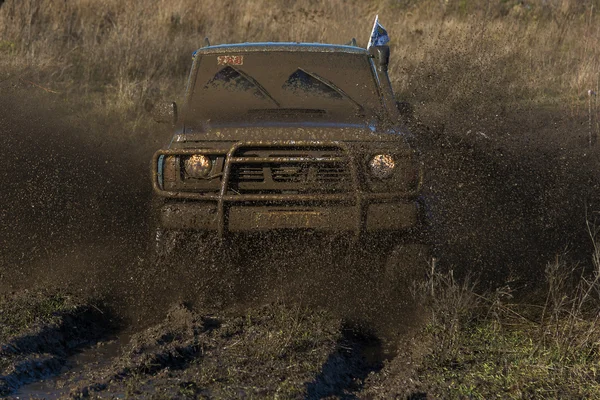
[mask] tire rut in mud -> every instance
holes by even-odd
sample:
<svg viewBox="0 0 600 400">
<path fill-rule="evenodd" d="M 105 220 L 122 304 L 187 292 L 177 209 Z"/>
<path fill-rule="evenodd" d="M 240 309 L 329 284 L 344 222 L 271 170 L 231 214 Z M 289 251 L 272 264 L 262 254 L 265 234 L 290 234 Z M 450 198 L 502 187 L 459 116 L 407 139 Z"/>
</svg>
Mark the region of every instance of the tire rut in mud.
<svg viewBox="0 0 600 400">
<path fill-rule="evenodd" d="M 215 312 L 197 309 L 181 304 L 171 307 L 163 321 L 130 335 L 122 335 L 119 354 L 113 354 L 106 360 L 95 360 L 75 370 L 66 371 L 64 359 L 51 372 L 61 374 L 46 383 L 44 391 L 30 389 L 26 386 L 15 395 L 50 398 L 111 398 L 124 395 L 139 398 L 148 398 L 156 395 L 180 399 L 201 397 L 220 398 L 262 397 L 301 398 L 320 398 L 331 396 L 354 398 L 361 393 L 368 378 L 381 369 L 393 355 L 385 352 L 385 344 L 376 335 L 361 327 L 348 323 L 324 310 L 277 302 L 242 310 L 238 309 Z"/>
<path fill-rule="evenodd" d="M 90 380 L 70 394 L 76 397 L 89 395 L 100 396 L 128 391 L 138 396 L 160 393 L 172 398 L 203 396 L 220 398 L 281 396 L 285 398 L 310 396 L 328 385 L 339 391 L 349 386 L 355 379 L 366 375 L 370 369 L 360 358 L 360 340 L 346 334 L 341 321 L 327 313 L 281 304 L 270 304 L 247 311 L 244 315 L 204 315 L 182 305 L 172 308 L 163 322 L 135 335 L 119 359 L 98 378 Z"/>
<path fill-rule="evenodd" d="M 64 294 L 31 293 L 26 291 L 12 295 L 6 295 L 0 298 L 0 396 L 10 395 L 26 384 L 42 380 L 59 374 L 65 366 L 69 356 L 93 344 L 112 331 L 113 323 L 105 312 L 92 302 L 85 302 L 75 297 Z"/>
</svg>

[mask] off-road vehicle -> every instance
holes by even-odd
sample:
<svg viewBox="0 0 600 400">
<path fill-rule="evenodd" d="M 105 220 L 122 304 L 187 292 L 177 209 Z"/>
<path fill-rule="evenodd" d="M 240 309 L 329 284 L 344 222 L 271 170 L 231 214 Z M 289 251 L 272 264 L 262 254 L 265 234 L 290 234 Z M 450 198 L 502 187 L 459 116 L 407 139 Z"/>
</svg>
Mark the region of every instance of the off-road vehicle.
<svg viewBox="0 0 600 400">
<path fill-rule="evenodd" d="M 162 198 L 158 213 L 158 247 L 171 246 L 178 232 L 204 232 L 205 236 L 225 239 L 232 236 L 280 230 L 291 231 L 310 231 L 334 234 L 346 233 L 358 240 L 377 237 L 397 244 L 390 258 L 400 260 L 399 253 L 405 251 L 414 240 L 413 233 L 420 223 L 419 194 L 421 183 L 421 169 L 414 150 L 408 145 L 398 106 L 387 74 L 390 51 L 388 46 L 372 46 L 367 49 L 355 46 L 299 43 L 246 43 L 206 46 L 194 53 L 184 104 L 180 113 L 173 102 L 154 110 L 156 119 L 173 119 L 178 126 L 169 146 L 155 153 L 152 163 L 152 180 L 155 195 Z"/>
</svg>

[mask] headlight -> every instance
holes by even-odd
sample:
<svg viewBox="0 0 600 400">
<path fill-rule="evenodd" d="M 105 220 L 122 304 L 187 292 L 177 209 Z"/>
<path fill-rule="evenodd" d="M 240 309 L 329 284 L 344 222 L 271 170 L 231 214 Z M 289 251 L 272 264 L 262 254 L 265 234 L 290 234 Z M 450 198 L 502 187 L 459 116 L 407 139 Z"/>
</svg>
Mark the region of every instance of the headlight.
<svg viewBox="0 0 600 400">
<path fill-rule="evenodd" d="M 202 155 L 194 155 L 184 160 L 185 171 L 188 176 L 192 178 L 203 178 L 207 177 L 210 173 L 212 169 L 212 162 L 208 156 Z"/>
<path fill-rule="evenodd" d="M 369 168 L 372 175 L 377 178 L 382 179 L 389 178 L 393 173 L 395 166 L 395 162 L 394 158 L 390 155 L 379 154 L 374 156 L 369 163 Z"/>
</svg>

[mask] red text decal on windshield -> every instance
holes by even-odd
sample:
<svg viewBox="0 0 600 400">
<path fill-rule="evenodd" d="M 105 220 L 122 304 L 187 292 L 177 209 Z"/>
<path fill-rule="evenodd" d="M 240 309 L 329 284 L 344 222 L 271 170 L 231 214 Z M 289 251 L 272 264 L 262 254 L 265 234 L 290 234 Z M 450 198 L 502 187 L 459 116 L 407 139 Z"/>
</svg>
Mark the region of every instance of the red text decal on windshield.
<svg viewBox="0 0 600 400">
<path fill-rule="evenodd" d="M 219 56 L 217 57 L 218 65 L 243 65 L 243 56 Z"/>
</svg>

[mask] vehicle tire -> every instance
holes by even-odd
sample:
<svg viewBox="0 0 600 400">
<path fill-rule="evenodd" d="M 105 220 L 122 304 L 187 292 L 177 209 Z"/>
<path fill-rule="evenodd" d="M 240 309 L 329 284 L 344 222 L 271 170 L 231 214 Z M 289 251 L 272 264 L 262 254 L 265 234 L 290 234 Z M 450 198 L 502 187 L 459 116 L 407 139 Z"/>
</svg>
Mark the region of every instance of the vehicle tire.
<svg viewBox="0 0 600 400">
<path fill-rule="evenodd" d="M 401 243 L 392 248 L 387 257 L 385 264 L 384 277 L 386 285 L 390 292 L 408 292 L 415 281 L 425 278 L 430 256 L 428 246 L 423 244 L 415 243 Z"/>
</svg>

